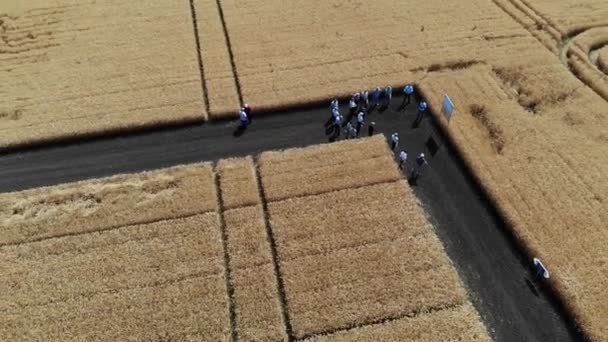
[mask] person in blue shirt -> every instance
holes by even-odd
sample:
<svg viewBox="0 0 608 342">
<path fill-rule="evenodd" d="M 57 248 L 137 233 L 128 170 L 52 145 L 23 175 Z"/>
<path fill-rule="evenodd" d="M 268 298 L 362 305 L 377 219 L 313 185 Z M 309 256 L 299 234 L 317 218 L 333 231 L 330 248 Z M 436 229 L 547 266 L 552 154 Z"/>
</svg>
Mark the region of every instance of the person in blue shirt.
<svg viewBox="0 0 608 342">
<path fill-rule="evenodd" d="M 371 95 L 371 99 L 372 109 L 380 104 L 381 91 L 380 87 L 376 87 L 373 91 Z"/>
<path fill-rule="evenodd" d="M 404 96 L 403 103 L 402 101 L 401 107 L 403 108 L 411 102 L 411 96 L 413 95 L 414 91 L 414 86 L 410 84 L 409 84 L 405 86 L 403 90 Z"/>
<path fill-rule="evenodd" d="M 425 101 L 421 101 L 418 106 L 418 111 L 416 119 L 413 125 L 417 127 L 422 121 L 427 110 L 428 106 L 426 102 Z"/>
<path fill-rule="evenodd" d="M 240 128 L 244 130 L 249 124 L 249 118 L 245 110 L 241 110 L 239 113 L 240 124 Z"/>
</svg>

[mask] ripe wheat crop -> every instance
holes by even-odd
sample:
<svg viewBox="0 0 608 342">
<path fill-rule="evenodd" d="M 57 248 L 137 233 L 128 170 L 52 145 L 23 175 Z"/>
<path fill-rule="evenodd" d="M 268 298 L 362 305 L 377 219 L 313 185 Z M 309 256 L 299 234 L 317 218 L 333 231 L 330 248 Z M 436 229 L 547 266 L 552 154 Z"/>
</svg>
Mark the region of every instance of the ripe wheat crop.
<svg viewBox="0 0 608 342">
<path fill-rule="evenodd" d="M 424 328 L 437 323 L 441 338 L 488 341 L 487 332 L 467 298 L 467 293 L 410 188 L 400 177 L 383 136 L 266 154 L 256 158 L 227 159 L 216 164 L 205 163 L 55 186 L 1 195 L 1 217 L 0 272 L 4 277 L 0 289 L 0 340 L 32 339 L 53 341 L 74 340 L 210 340 L 226 340 L 234 336 L 241 340 L 285 341 L 290 337 L 348 338 L 361 335 L 407 339 L 424 338 Z M 307 170 L 322 167 L 331 180 L 315 188 L 298 189 L 302 183 L 315 179 Z M 277 174 L 288 172 L 300 182 L 273 183 Z M 358 162 L 374 160 L 381 164 L 380 171 L 371 171 Z M 259 189 L 257 170 L 267 172 L 268 180 L 262 175 L 262 184 L 273 184 L 267 189 Z M 353 175 L 343 168 L 350 161 L 359 172 Z M 341 160 L 326 167 L 327 160 Z M 343 174 L 346 181 L 341 184 L 338 174 Z"/>
<path fill-rule="evenodd" d="M 0 148 L 36 144 L 85 135 L 106 133 L 139 127 L 203 120 L 208 116 L 204 105 L 191 11 L 188 1 L 162 2 L 108 0 L 86 3 L 70 0 L 50 1 L 42 0 L 9 0 L 0 2 L 0 121 Z"/>
<path fill-rule="evenodd" d="M 212 167 L 209 163 L 184 167 L 176 167 L 160 171 L 146 172 L 134 175 L 121 175 L 98 180 L 81 182 L 12 193 L 0 194 L 0 245 L 20 243 L 59 236 L 112 228 L 130 224 L 150 222 L 162 219 L 181 217 L 216 210 L 217 206 Z M 194 196 L 197 201 L 190 201 Z M 175 206 L 176 200 L 181 205 Z"/>
</svg>

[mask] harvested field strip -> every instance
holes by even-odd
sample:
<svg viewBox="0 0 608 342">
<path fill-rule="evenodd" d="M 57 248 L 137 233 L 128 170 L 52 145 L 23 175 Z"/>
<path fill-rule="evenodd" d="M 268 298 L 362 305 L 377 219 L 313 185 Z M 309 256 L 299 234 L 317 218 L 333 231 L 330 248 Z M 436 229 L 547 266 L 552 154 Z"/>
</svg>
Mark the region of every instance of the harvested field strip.
<svg viewBox="0 0 608 342">
<path fill-rule="evenodd" d="M 420 208 L 416 206 L 415 198 L 407 185 L 401 181 L 284 200 L 269 203 L 270 222 L 276 238 L 290 317 L 293 321 L 294 336 L 300 339 L 323 333 L 374 323 L 390 317 L 399 317 L 430 308 L 458 306 L 466 302 L 466 295 L 455 272 Z M 385 154 L 389 150 L 382 146 Z"/>
<path fill-rule="evenodd" d="M 371 138 L 340 142 L 326 145 L 321 145 L 278 152 L 266 152 L 261 154 L 258 161 L 262 184 L 268 201 L 276 201 L 292 197 L 318 194 L 324 192 L 359 186 L 395 181 L 401 178 L 400 174 L 387 145 L 383 135 L 378 135 Z"/>
<path fill-rule="evenodd" d="M 3 232 L 0 238 L 0 246 L 30 242 L 52 237 L 58 237 L 121 227 L 121 226 L 188 216 L 217 210 L 217 201 L 211 164 L 203 164 L 183 166 L 131 175 L 122 175 L 93 181 L 73 183 L 49 188 L 42 188 L 14 193 L 0 194 L 0 226 Z M 189 200 L 197 197 L 196 201 Z"/>
<path fill-rule="evenodd" d="M 202 64 L 205 69 L 205 77 L 204 81 L 206 85 L 209 109 L 209 113 L 212 118 L 223 117 L 227 115 L 235 115 L 238 109 L 240 102 L 240 96 L 237 90 L 237 82 L 230 56 L 228 43 L 226 39 L 226 34 L 222 19 L 220 15 L 219 1 L 211 0 L 190 0 L 193 5 L 193 9 L 197 14 L 197 29 L 200 40 L 199 53 L 202 57 Z"/>
<path fill-rule="evenodd" d="M 464 305 L 428 313 L 421 313 L 413 317 L 403 318 L 382 323 L 339 332 L 323 336 L 312 337 L 306 341 L 330 341 L 334 342 L 359 341 L 384 341 L 441 342 L 460 341 L 475 342 L 490 341 L 476 311 L 469 303 Z"/>
<path fill-rule="evenodd" d="M 274 273 L 273 257 L 267 235 L 262 206 L 252 206 L 230 210 L 224 212 L 229 253 L 234 292 L 236 327 L 239 339 L 247 341 L 257 340 L 264 341 L 282 341 L 287 339 L 277 284 L 277 279 Z"/>
<path fill-rule="evenodd" d="M 218 162 L 217 167 L 218 175 L 220 183 L 220 188 L 222 192 L 222 203 L 224 210 L 260 204 L 259 191 L 253 161 L 250 156 L 245 158 L 223 159 Z"/>
</svg>

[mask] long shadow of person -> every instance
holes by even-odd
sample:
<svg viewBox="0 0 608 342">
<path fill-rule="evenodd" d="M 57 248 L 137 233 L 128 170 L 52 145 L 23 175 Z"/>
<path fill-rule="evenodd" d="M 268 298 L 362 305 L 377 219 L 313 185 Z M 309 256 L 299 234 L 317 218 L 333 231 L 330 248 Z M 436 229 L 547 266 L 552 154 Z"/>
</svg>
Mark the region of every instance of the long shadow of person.
<svg viewBox="0 0 608 342">
<path fill-rule="evenodd" d="M 234 138 L 235 137 L 239 137 L 243 135 L 246 129 L 246 127 L 241 125 L 239 125 L 233 133 Z"/>
<path fill-rule="evenodd" d="M 528 278 L 524 278 L 527 285 L 533 294 L 537 297 L 539 296 L 539 293 L 535 286 Z"/>
</svg>

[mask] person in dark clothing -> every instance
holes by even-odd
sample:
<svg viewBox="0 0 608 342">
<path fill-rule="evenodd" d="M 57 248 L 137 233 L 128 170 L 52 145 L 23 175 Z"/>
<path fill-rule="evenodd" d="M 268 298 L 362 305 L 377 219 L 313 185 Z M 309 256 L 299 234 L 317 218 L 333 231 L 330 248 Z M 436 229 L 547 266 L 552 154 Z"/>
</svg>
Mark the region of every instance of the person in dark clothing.
<svg viewBox="0 0 608 342">
<path fill-rule="evenodd" d="M 375 122 L 371 122 L 368 127 L 368 136 L 372 136 L 374 133 L 375 126 Z"/>
</svg>

